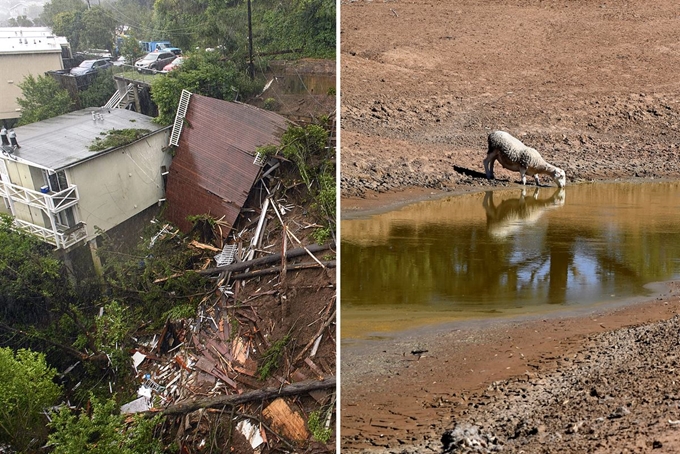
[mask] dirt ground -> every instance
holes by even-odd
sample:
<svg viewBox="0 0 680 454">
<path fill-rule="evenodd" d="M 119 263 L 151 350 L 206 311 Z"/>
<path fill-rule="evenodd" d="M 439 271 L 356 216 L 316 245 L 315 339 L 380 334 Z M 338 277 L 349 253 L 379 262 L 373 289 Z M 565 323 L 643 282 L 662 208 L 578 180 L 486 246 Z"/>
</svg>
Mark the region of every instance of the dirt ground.
<svg viewBox="0 0 680 454">
<path fill-rule="evenodd" d="M 482 172 L 488 132 L 503 129 L 540 151 L 546 160 L 566 170 L 568 183 L 624 179 L 678 178 L 677 148 L 680 141 L 680 83 L 674 71 L 680 66 L 680 12 L 672 0 L 634 1 L 500 0 L 488 1 L 341 1 L 341 188 L 343 213 L 384 207 L 446 191 L 455 193 L 516 185 L 519 176 L 496 167 L 496 181 L 487 181 Z M 679 452 L 676 370 L 678 350 L 677 332 L 679 300 L 675 286 L 652 301 L 551 318 L 437 328 L 341 349 L 342 452 L 437 452 L 467 443 L 461 452 L 485 452 L 502 447 L 505 452 Z M 410 352 L 423 346 L 429 351 L 420 358 Z"/>
</svg>

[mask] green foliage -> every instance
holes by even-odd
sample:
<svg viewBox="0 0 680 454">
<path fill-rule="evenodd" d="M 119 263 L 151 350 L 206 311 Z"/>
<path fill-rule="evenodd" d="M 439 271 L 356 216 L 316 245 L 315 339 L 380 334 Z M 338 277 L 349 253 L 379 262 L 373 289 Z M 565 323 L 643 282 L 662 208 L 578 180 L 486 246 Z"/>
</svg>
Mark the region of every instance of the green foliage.
<svg viewBox="0 0 680 454">
<path fill-rule="evenodd" d="M 49 443 L 53 448 L 53 454 L 108 454 L 112 453 L 121 454 L 144 454 L 163 453 L 163 447 L 161 441 L 154 436 L 155 429 L 161 420 L 159 416 L 149 420 L 145 420 L 140 417 L 136 418 L 129 424 L 125 423 L 125 415 L 119 414 L 117 402 L 113 398 L 103 401 L 91 396 L 92 410 L 90 415 L 83 411 L 78 415 L 74 414 L 66 407 L 62 407 L 59 412 L 54 414 L 50 426 L 52 432 L 49 436 Z"/>
<path fill-rule="evenodd" d="M 123 146 L 133 142 L 138 139 L 150 133 L 150 130 L 144 129 L 139 129 L 129 128 L 120 130 L 116 129 L 110 130 L 106 132 L 106 137 L 103 139 L 96 137 L 93 142 L 88 148 L 91 151 L 99 151 Z"/>
<path fill-rule="evenodd" d="M 73 106 L 73 102 L 68 92 L 60 87 L 58 83 L 50 76 L 39 75 L 37 78 L 32 75 L 28 75 L 19 85 L 22 90 L 22 97 L 17 99 L 17 103 L 21 106 L 22 112 L 19 125 L 24 125 L 54 117 L 71 111 Z"/>
<path fill-rule="evenodd" d="M 273 343 L 271 347 L 263 354 L 262 361 L 258 367 L 257 372 L 259 379 L 264 381 L 268 378 L 275 372 L 279 365 L 280 360 L 285 352 L 285 348 L 291 339 L 290 334 L 286 334 L 283 338 Z"/>
<path fill-rule="evenodd" d="M 115 30 L 117 24 L 109 11 L 101 6 L 93 6 L 83 12 L 81 18 L 80 46 L 77 50 L 94 49 L 105 49 L 112 50 Z"/>
<path fill-rule="evenodd" d="M 302 49 L 302 55 L 307 57 L 324 58 L 334 58 L 336 49 L 335 0 L 293 0 L 285 2 L 280 2 L 268 7 L 255 6 L 253 11 L 254 21 L 254 42 L 263 47 L 263 51 L 274 51 L 284 49 Z"/>
<path fill-rule="evenodd" d="M 196 52 L 187 58 L 181 67 L 172 71 L 164 77 L 157 78 L 152 82 L 151 95 L 158 108 L 159 114 L 156 120 L 159 124 L 168 125 L 174 121 L 177 106 L 183 88 L 193 93 L 225 100 L 234 100 L 240 97 L 246 97 L 261 89 L 261 84 L 250 81 L 244 72 L 239 70 L 233 62 L 221 60 L 219 54 L 215 52 Z"/>
<path fill-rule="evenodd" d="M 88 87 L 88 88 L 79 93 L 81 108 L 104 106 L 116 90 L 116 85 L 111 70 L 98 71 L 93 81 Z"/>
<path fill-rule="evenodd" d="M 52 27 L 55 35 L 66 37 L 73 51 L 80 49 L 80 37 L 82 25 L 82 20 L 83 10 L 71 10 L 57 13 L 51 20 L 53 24 Z"/>
<path fill-rule="evenodd" d="M 87 5 L 81 0 L 54 0 L 45 3 L 43 7 L 43 11 L 40 17 L 42 22 L 46 25 L 53 28 L 55 35 L 64 36 L 66 35 L 60 35 L 54 28 L 56 24 L 55 20 L 60 13 L 71 12 L 82 12 L 87 9 Z M 69 41 L 73 47 L 73 42 Z"/>
<path fill-rule="evenodd" d="M 313 200 L 312 207 L 316 212 L 322 223 L 323 227 L 315 231 L 313 235 L 317 243 L 322 243 L 332 236 L 335 229 L 336 209 L 336 188 L 335 167 L 332 163 L 332 150 L 327 149 L 328 135 L 327 129 L 320 125 L 310 125 L 306 127 L 296 126 L 289 127 L 282 137 L 280 150 L 284 157 L 294 162 L 302 179 L 310 191 Z"/>
<path fill-rule="evenodd" d="M 54 1 L 45 5 L 42 17 L 48 25 L 52 27 L 54 33 L 59 36 L 65 36 L 70 44 L 73 50 L 81 51 L 89 48 L 108 49 L 113 49 L 113 41 L 117 22 L 108 10 L 100 6 L 94 6 L 88 9 L 83 2 L 77 2 L 52 0 Z"/>
<path fill-rule="evenodd" d="M 163 319 L 178 320 L 188 319 L 196 317 L 197 307 L 192 304 L 180 304 L 175 306 L 163 314 Z"/>
<path fill-rule="evenodd" d="M 116 300 L 106 303 L 103 309 L 103 316 L 95 318 L 95 330 L 94 337 L 96 342 L 95 347 L 98 351 L 106 353 L 114 369 L 124 375 L 128 372 L 130 361 L 129 356 L 124 348 L 129 334 L 135 326 L 131 318 L 127 307 Z"/>
<path fill-rule="evenodd" d="M 332 431 L 330 428 L 326 428 L 322 413 L 319 409 L 318 411 L 313 411 L 309 414 L 308 421 L 308 426 L 313 438 L 314 439 L 323 443 L 327 443 L 332 435 Z"/>
<path fill-rule="evenodd" d="M 319 188 L 315 201 L 314 206 L 320 210 L 323 216 L 329 219 L 336 219 L 336 192 L 335 175 L 328 173 L 323 173 L 318 176 L 318 184 Z"/>
<path fill-rule="evenodd" d="M 177 306 L 178 313 L 186 313 L 186 306 L 195 307 L 210 287 L 210 281 L 196 273 L 184 271 L 193 268 L 194 252 L 184 244 L 181 238 L 173 236 L 167 237 L 159 236 L 150 248 L 150 238 L 158 234 L 159 227 L 154 227 L 144 233 L 144 238 L 131 250 L 120 251 L 118 243 L 105 236 L 104 241 L 98 252 L 103 262 L 105 278 L 112 292 L 111 297 L 127 304 L 131 322 L 151 322 L 158 326 L 165 322 L 170 311 Z"/>
<path fill-rule="evenodd" d="M 331 236 L 331 231 L 330 227 L 322 227 L 317 229 L 312 233 L 312 237 L 313 237 L 315 242 L 320 245 L 325 244 Z"/>
<path fill-rule="evenodd" d="M 240 70 L 245 69 L 243 65 L 248 59 L 248 29 L 247 2 L 238 0 L 222 2 L 213 1 L 195 2 L 176 0 L 156 0 L 154 7 L 154 25 L 159 34 L 169 38 L 173 44 L 184 49 L 197 47 L 204 48 L 208 47 L 218 49 L 219 53 L 237 64 Z M 335 25 L 336 21 L 335 0 L 286 0 L 280 1 L 264 0 L 260 2 L 252 2 L 252 21 L 253 43 L 256 52 L 267 52 L 296 49 L 302 49 L 302 53 L 293 55 L 321 58 L 334 58 L 336 46 Z"/>
<path fill-rule="evenodd" d="M 301 177 L 307 186 L 311 187 L 313 175 L 312 176 L 311 160 L 312 156 L 321 154 L 325 146 L 327 139 L 327 133 L 322 127 L 315 125 L 310 125 L 306 127 L 296 126 L 289 127 L 282 137 L 282 145 L 281 150 L 284 157 L 293 161 L 297 166 Z"/>
<path fill-rule="evenodd" d="M 268 158 L 277 154 L 278 152 L 278 147 L 275 145 L 264 145 L 266 146 L 261 146 L 256 148 L 256 153 L 261 154 L 265 157 Z"/>
<path fill-rule="evenodd" d="M 24 15 L 21 15 L 16 18 L 10 18 L 8 21 L 8 25 L 11 27 L 31 27 L 36 26 L 33 22 Z"/>
<path fill-rule="evenodd" d="M 66 279 L 62 263 L 52 256 L 52 248 L 35 237 L 12 228 L 12 217 L 0 213 L 0 320 L 11 325 L 17 325 L 41 321 L 48 318 L 52 299 L 68 298 L 69 283 Z"/>
<path fill-rule="evenodd" d="M 34 352 L 27 350 L 20 350 L 15 353 L 10 348 L 0 348 L 0 443 L 6 443 L 21 452 L 38 449 L 43 444 L 47 437 L 46 425 L 47 421 L 42 412 L 51 406 L 55 404 L 61 393 L 60 387 L 52 381 L 56 374 L 55 370 L 47 366 L 44 354 Z"/>
<path fill-rule="evenodd" d="M 134 62 L 144 56 L 145 54 L 141 48 L 139 41 L 134 35 L 129 36 L 125 36 L 123 39 L 123 43 L 120 50 L 121 54 L 125 57 L 128 65 L 134 65 Z"/>
<path fill-rule="evenodd" d="M 274 110 L 277 108 L 278 104 L 275 98 L 267 98 L 266 100 L 265 98 L 263 105 L 264 109 L 269 110 Z"/>
</svg>

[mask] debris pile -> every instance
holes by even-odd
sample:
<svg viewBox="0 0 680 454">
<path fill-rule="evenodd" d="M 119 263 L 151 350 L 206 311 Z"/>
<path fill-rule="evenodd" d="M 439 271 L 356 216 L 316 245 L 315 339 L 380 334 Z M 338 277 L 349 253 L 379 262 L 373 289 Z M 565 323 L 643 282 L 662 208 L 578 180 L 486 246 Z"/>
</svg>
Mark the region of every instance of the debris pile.
<svg viewBox="0 0 680 454">
<path fill-rule="evenodd" d="M 214 291 L 204 297 L 194 318 L 167 321 L 160 333 L 138 342 L 138 348 L 131 353 L 138 385 L 138 398 L 122 406 L 121 410 L 126 413 L 162 414 L 174 420 L 175 438 L 186 452 L 197 452 L 213 442 L 217 430 L 231 433 L 231 446 L 242 452 L 273 452 L 281 449 L 292 450 L 312 443 L 324 452 L 333 450 L 335 415 L 335 339 L 336 298 L 334 244 L 306 245 L 302 239 L 310 229 L 303 208 L 266 197 L 256 221 L 242 215 L 242 222 L 248 226 L 234 234 L 232 244 L 216 246 L 194 240 L 188 243 L 189 247 L 203 254 L 196 270 L 185 270 L 208 276 L 215 282 Z M 165 225 L 153 240 L 158 243 L 175 236 L 172 229 Z"/>
</svg>

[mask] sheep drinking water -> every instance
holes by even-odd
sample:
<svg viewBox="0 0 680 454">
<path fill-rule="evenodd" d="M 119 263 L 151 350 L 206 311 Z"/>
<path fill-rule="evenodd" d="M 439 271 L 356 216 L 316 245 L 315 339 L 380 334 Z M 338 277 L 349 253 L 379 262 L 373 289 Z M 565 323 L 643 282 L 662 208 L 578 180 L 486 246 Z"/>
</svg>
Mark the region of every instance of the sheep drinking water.
<svg viewBox="0 0 680 454">
<path fill-rule="evenodd" d="M 508 133 L 503 131 L 494 131 L 488 135 L 488 151 L 487 156 L 484 160 L 484 166 L 487 178 L 490 179 L 494 178 L 493 167 L 496 160 L 506 169 L 519 172 L 521 176 L 522 184 L 526 185 L 526 175 L 534 177 L 537 185 L 540 185 L 538 174 L 544 174 L 549 175 L 556 183 L 560 187 L 564 187 L 566 183 L 566 176 L 563 170 L 548 163 L 541 157 L 537 150 L 526 146 L 519 140 Z"/>
</svg>

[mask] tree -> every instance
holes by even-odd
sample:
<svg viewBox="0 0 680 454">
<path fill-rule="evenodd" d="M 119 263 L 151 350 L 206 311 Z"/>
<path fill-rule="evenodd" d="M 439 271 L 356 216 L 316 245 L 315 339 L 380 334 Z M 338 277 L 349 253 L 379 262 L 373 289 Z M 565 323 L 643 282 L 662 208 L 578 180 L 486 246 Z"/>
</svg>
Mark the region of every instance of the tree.
<svg viewBox="0 0 680 454">
<path fill-rule="evenodd" d="M 71 111 L 73 106 L 73 102 L 69 94 L 65 89 L 61 88 L 55 80 L 49 76 L 39 75 L 36 79 L 33 75 L 29 75 L 18 85 L 22 90 L 22 97 L 18 98 L 17 103 L 22 107 L 22 114 L 19 124 L 24 125 L 54 117 Z"/>
<path fill-rule="evenodd" d="M 34 352 L 27 350 L 20 350 L 15 353 L 10 348 L 0 348 L 0 442 L 7 443 L 20 452 L 37 449 L 44 444 L 47 434 L 46 426 L 47 420 L 42 412 L 55 404 L 61 393 L 61 388 L 52 381 L 56 374 L 55 370 L 47 366 L 44 354 Z"/>
<path fill-rule="evenodd" d="M 73 50 L 78 49 L 80 45 L 80 38 L 82 18 L 82 11 L 65 11 L 57 14 L 52 20 L 52 28 L 55 35 L 66 37 Z"/>
<path fill-rule="evenodd" d="M 88 8 L 82 0 L 53 0 L 44 4 L 43 12 L 40 16 L 40 21 L 50 27 L 54 27 L 56 17 L 61 13 L 69 12 L 67 13 L 82 12 Z M 59 35 L 63 37 L 67 35 Z"/>
<path fill-rule="evenodd" d="M 171 72 L 164 77 L 155 79 L 152 83 L 152 97 L 159 110 L 159 115 L 156 120 L 161 124 L 171 124 L 174 119 L 177 105 L 183 89 L 212 98 L 227 100 L 234 100 L 239 97 L 246 97 L 258 91 L 261 85 L 250 82 L 244 71 L 239 69 L 232 61 L 221 61 L 219 54 L 214 52 L 198 52 L 193 54 L 185 61 L 181 67 Z"/>
<path fill-rule="evenodd" d="M 125 58 L 128 64 L 133 65 L 135 61 L 145 55 L 141 48 L 139 42 L 133 34 L 132 36 L 125 36 L 123 39 L 123 44 L 121 48 L 120 52 Z"/>
<path fill-rule="evenodd" d="M 116 22 L 111 15 L 109 11 L 100 6 L 95 6 L 83 12 L 81 21 L 82 29 L 80 36 L 80 42 L 81 50 L 88 49 L 104 49 L 113 50 L 113 46 L 116 26 Z"/>
<path fill-rule="evenodd" d="M 9 26 L 12 27 L 33 27 L 34 23 L 24 15 L 20 16 L 16 17 L 18 18 L 10 18 L 8 22 Z"/>
</svg>

